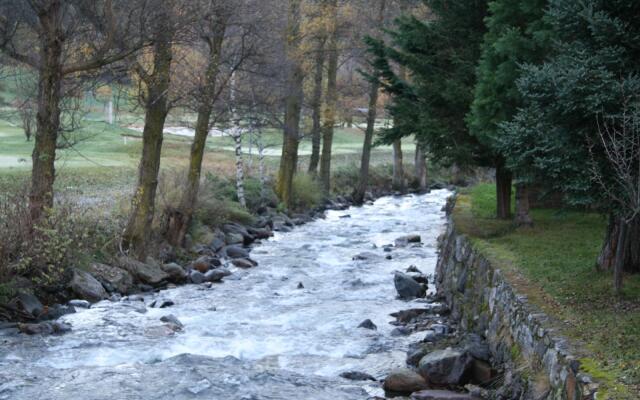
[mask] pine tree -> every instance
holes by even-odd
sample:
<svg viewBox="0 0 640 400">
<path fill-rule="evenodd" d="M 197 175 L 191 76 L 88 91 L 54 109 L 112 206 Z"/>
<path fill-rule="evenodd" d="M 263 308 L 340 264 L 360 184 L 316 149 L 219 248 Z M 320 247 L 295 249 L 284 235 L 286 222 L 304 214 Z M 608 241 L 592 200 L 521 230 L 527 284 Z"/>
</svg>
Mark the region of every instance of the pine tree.
<svg viewBox="0 0 640 400">
<path fill-rule="evenodd" d="M 611 214 L 608 232 L 598 264 L 605 268 L 623 264 L 627 271 L 640 271 L 640 222 L 638 216 L 621 223 L 621 206 L 612 201 L 612 196 L 620 193 L 621 188 L 616 181 L 601 140 L 601 122 L 604 117 L 619 115 L 629 102 L 638 104 L 640 88 L 640 25 L 640 3 L 621 0 L 587 0 L 578 2 L 571 0 L 551 0 L 546 16 L 552 28 L 554 41 L 552 52 L 545 63 L 538 65 L 527 65 L 517 85 L 524 100 L 524 106 L 510 123 L 504 124 L 500 147 L 510 166 L 515 172 L 533 174 L 551 188 L 564 193 L 569 204 L 595 207 Z"/>
<path fill-rule="evenodd" d="M 508 218 L 510 214 L 512 175 L 505 167 L 505 160 L 497 145 L 500 124 L 511 120 L 523 102 L 515 83 L 521 74 L 521 63 L 541 63 L 547 50 L 549 29 L 543 19 L 544 11 L 547 0 L 495 0 L 489 3 L 489 16 L 485 19 L 487 30 L 482 46 L 482 54 L 477 71 L 478 81 L 475 88 L 475 96 L 467 119 L 471 132 L 482 144 L 490 149 L 496 167 L 497 207 L 497 215 L 501 218 Z M 517 218 L 519 224 L 529 224 L 528 210 L 518 207 Z M 522 184 L 518 186 L 516 199 L 526 200 L 526 187 Z M 527 201 L 519 201 L 518 205 L 525 205 Z M 526 181 L 523 176 L 520 182 Z"/>
<path fill-rule="evenodd" d="M 393 127 L 382 131 L 378 141 L 390 144 L 399 138 L 414 135 L 430 152 L 434 161 L 447 165 L 490 165 L 491 161 L 486 150 L 472 134 L 471 136 L 464 120 L 473 99 L 473 88 L 476 82 L 475 67 L 480 57 L 480 47 L 485 28 L 483 21 L 487 11 L 487 2 L 479 0 L 460 2 L 453 2 L 441 0 L 424 1 L 436 17 L 426 21 L 407 16 L 398 19 L 394 30 L 390 32 L 391 40 L 388 46 L 381 41 L 369 38 L 367 42 L 378 81 L 386 92 L 392 95 L 392 103 L 387 107 L 395 122 Z M 405 80 L 395 73 L 395 63 L 407 69 L 409 79 Z"/>
</svg>

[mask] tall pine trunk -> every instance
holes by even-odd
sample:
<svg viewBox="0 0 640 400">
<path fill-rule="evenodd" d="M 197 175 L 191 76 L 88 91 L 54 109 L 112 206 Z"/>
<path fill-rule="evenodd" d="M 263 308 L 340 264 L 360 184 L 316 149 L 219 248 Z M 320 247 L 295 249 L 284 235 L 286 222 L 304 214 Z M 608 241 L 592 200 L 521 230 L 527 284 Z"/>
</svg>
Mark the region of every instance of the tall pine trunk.
<svg viewBox="0 0 640 400">
<path fill-rule="evenodd" d="M 322 37 L 318 39 L 318 45 L 316 52 L 314 71 L 314 81 L 312 102 L 312 129 L 311 133 L 312 145 L 312 151 L 308 171 L 311 174 L 316 175 L 318 171 L 318 166 L 320 158 L 321 138 L 321 121 L 322 99 L 322 92 L 323 76 L 325 60 L 325 46 L 326 38 Z"/>
<path fill-rule="evenodd" d="M 41 45 L 40 54 L 41 62 L 39 72 L 37 104 L 37 127 L 34 148 L 32 155 L 32 167 L 31 186 L 29 198 L 29 206 L 31 218 L 34 222 L 41 218 L 45 209 L 53 207 L 53 186 L 55 178 L 55 164 L 57 141 L 60 128 L 60 116 L 61 112 L 60 103 L 63 74 L 62 54 L 63 50 L 63 36 L 60 25 L 61 13 L 61 5 L 59 1 L 52 1 L 47 12 L 39 16 L 40 24 L 46 31 L 40 35 Z"/>
<path fill-rule="evenodd" d="M 422 148 L 419 143 L 416 143 L 415 158 L 415 173 L 418 186 L 418 190 L 422 192 L 427 190 L 428 180 L 426 160 L 425 154 Z"/>
<path fill-rule="evenodd" d="M 289 9 L 286 44 L 289 70 L 285 103 L 285 116 L 282 153 L 277 181 L 276 191 L 280 199 L 288 209 L 292 206 L 293 178 L 297 170 L 300 116 L 303 99 L 303 86 L 304 74 L 301 63 L 300 44 L 301 0 L 289 0 Z"/>
<path fill-rule="evenodd" d="M 512 184 L 512 173 L 505 167 L 503 162 L 499 162 L 496 168 L 496 187 L 497 209 L 497 217 L 500 219 L 511 219 L 511 206 Z"/>
<path fill-rule="evenodd" d="M 403 156 L 401 143 L 401 139 L 398 139 L 393 142 L 393 172 L 392 185 L 393 189 L 402 193 L 406 191 L 403 163 Z"/>
<path fill-rule="evenodd" d="M 158 24 L 153 47 L 153 73 L 145 78 L 145 83 L 147 91 L 145 105 L 146 112 L 143 133 L 143 146 L 137 186 L 132 202 L 132 208 L 129 220 L 123 236 L 123 243 L 126 249 L 132 252 L 139 260 L 144 261 L 147 255 L 155 209 L 155 202 L 160 164 L 164 125 L 169 110 L 168 99 L 168 94 L 170 82 L 170 70 L 172 59 L 172 44 L 173 34 L 167 25 L 167 21 L 161 19 Z"/>
<path fill-rule="evenodd" d="M 375 133 L 375 123 L 377 115 L 377 106 L 379 94 L 379 82 L 375 80 L 370 83 L 369 100 L 366 123 L 366 127 L 361 158 L 360 172 L 358 184 L 354 193 L 354 200 L 356 204 L 362 204 L 364 201 L 365 194 L 369 184 L 369 174 L 371 151 L 374 133 Z M 381 0 L 377 22 L 382 27 L 384 23 L 384 16 L 386 5 L 386 0 Z"/>
<path fill-rule="evenodd" d="M 521 183 L 516 184 L 515 203 L 515 210 L 516 208 L 515 222 L 517 226 L 523 226 L 528 227 L 533 226 L 533 221 L 530 215 L 529 188 L 528 184 Z"/>
<path fill-rule="evenodd" d="M 325 113 L 324 114 L 324 122 L 322 130 L 322 150 L 320 164 L 320 178 L 322 187 L 325 194 L 329 194 L 330 190 L 332 146 L 336 116 L 337 95 L 338 47 L 337 16 L 337 0 L 329 0 L 328 5 L 330 8 L 331 28 L 329 34 L 327 83 Z"/>
</svg>

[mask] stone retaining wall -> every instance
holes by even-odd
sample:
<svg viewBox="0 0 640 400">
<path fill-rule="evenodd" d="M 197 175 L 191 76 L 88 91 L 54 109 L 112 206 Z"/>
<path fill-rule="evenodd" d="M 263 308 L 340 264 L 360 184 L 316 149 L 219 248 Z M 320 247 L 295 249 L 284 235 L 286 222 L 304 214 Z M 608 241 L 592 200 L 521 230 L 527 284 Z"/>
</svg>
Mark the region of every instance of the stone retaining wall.
<svg viewBox="0 0 640 400">
<path fill-rule="evenodd" d="M 568 400 L 597 399 L 597 386 L 588 375 L 580 372 L 580 363 L 572 354 L 569 342 L 555 332 L 548 317 L 529 303 L 526 297 L 515 292 L 500 269 L 494 268 L 483 255 L 473 248 L 469 239 L 457 233 L 450 217 L 446 232 L 440 239 L 438 264 L 436 268 L 438 293 L 443 296 L 451 309 L 453 318 L 458 320 L 462 329 L 483 335 L 488 340 L 495 363 L 507 366 L 507 371 L 517 371 L 527 387 L 528 397 L 537 390 L 540 397 L 540 386 L 544 387 L 541 399 Z M 541 377 L 544 381 L 540 384 Z"/>
</svg>

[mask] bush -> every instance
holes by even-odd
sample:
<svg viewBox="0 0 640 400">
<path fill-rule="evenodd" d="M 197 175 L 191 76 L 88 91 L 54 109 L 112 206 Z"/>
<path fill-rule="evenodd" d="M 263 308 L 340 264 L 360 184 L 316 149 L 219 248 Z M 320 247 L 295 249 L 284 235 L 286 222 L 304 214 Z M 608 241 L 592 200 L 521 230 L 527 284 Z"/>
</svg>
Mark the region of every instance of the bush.
<svg viewBox="0 0 640 400">
<path fill-rule="evenodd" d="M 298 210 L 311 209 L 319 206 L 323 202 L 324 197 L 322 189 L 318 181 L 308 174 L 299 173 L 295 175 L 293 181 L 292 195 L 293 209 Z"/>
<path fill-rule="evenodd" d="M 18 276 L 26 277 L 34 284 L 37 291 L 52 293 L 63 289 L 70 277 L 71 267 L 84 267 L 96 259 L 102 260 L 109 255 L 115 253 L 125 221 L 114 214 L 88 208 L 81 208 L 68 201 L 58 203 L 53 209 L 46 210 L 45 215 L 34 226 L 29 214 L 27 197 L 24 190 L 5 196 L 0 203 L 0 283 L 6 284 Z"/>
</svg>

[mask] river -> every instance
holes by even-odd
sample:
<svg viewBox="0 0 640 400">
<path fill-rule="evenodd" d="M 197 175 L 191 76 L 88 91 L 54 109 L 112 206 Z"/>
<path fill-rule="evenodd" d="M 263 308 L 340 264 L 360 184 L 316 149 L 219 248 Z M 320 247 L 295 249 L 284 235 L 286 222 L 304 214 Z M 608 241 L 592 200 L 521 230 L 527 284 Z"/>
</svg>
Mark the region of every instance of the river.
<svg viewBox="0 0 640 400">
<path fill-rule="evenodd" d="M 445 216 L 441 210 L 451 192 L 439 190 L 428 194 L 380 198 L 372 205 L 340 211 L 329 211 L 326 217 L 277 236 L 252 249 L 252 256 L 260 265 L 250 270 L 237 270 L 222 283 L 211 287 L 188 285 L 145 296 L 144 301 L 104 301 L 62 318 L 73 326 L 72 332 L 59 336 L 29 336 L 0 333 L 0 399 L 94 400 L 147 399 L 288 399 L 341 400 L 360 399 L 383 394 L 376 381 L 355 382 L 338 377 L 344 371 L 362 371 L 381 379 L 391 368 L 404 366 L 407 345 L 418 338 L 393 336 L 390 313 L 417 305 L 396 299 L 392 273 L 416 264 L 424 273 L 432 274 L 437 260 L 436 240 L 444 228 Z M 397 237 L 414 233 L 421 234 L 423 244 L 384 252 L 383 245 L 392 244 Z M 185 327 L 174 334 L 159 319 L 168 313 L 176 316 Z M 163 309 L 147 307 L 155 299 L 170 299 L 175 305 Z M 366 318 L 377 324 L 377 331 L 357 327 Z M 368 260 L 353 261 L 353 256 L 363 252 L 373 253 Z"/>
</svg>

